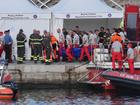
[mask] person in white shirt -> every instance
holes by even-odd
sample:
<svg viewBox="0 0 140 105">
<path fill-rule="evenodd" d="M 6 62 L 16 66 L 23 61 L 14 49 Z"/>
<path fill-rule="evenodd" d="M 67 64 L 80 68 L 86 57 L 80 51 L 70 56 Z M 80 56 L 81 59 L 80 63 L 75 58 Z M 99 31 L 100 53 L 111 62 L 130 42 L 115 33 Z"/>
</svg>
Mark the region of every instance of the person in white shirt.
<svg viewBox="0 0 140 105">
<path fill-rule="evenodd" d="M 84 33 L 83 37 L 82 38 L 82 43 L 84 46 L 88 46 L 90 44 L 88 43 L 89 41 L 87 33 Z"/>
<path fill-rule="evenodd" d="M 74 48 L 78 48 L 80 43 L 80 39 L 78 34 L 74 31 L 73 32 L 73 44 Z"/>
<path fill-rule="evenodd" d="M 66 51 L 66 55 L 68 56 L 68 60 L 70 63 L 73 59 L 72 50 L 72 39 L 71 34 L 72 36 L 72 31 L 69 31 L 67 36 L 66 37 L 66 44 L 67 46 Z"/>
<path fill-rule="evenodd" d="M 59 43 L 59 45 L 62 44 L 60 45 L 64 45 L 65 41 L 65 36 L 64 38 L 63 32 L 62 34 L 60 27 L 59 29 L 58 27 L 57 32 L 59 36 L 59 41 L 58 39 Z"/>
<path fill-rule="evenodd" d="M 127 54 L 127 58 L 130 71 L 131 74 L 135 73 L 134 72 L 134 51 L 132 47 L 132 44 L 128 44 L 127 48 L 128 46 Z"/>
<path fill-rule="evenodd" d="M 97 28 L 94 32 L 94 34 L 89 32 L 89 36 L 90 34 L 89 39 L 89 43 L 92 44 L 92 45 L 95 49 L 99 43 L 99 38 L 98 33 L 99 35 L 99 30 Z"/>
<path fill-rule="evenodd" d="M 122 29 L 120 27 L 118 30 L 119 33 L 118 33 L 121 37 L 124 44 L 126 37 L 125 39 L 125 35 Z"/>
<path fill-rule="evenodd" d="M 119 64 L 119 70 L 123 69 L 122 68 L 122 62 L 123 50 L 122 45 L 118 40 L 117 38 L 113 43 L 111 48 L 112 56 L 112 67 L 114 71 L 116 69 L 115 64 L 116 59 L 117 60 Z"/>
<path fill-rule="evenodd" d="M 59 37 L 58 41 L 59 45 L 59 58 L 61 58 L 62 54 L 62 50 L 65 49 L 65 38 L 60 28 L 58 28 L 57 31 Z"/>
<path fill-rule="evenodd" d="M 97 48 L 98 47 L 99 39 L 99 35 L 98 37 L 99 31 L 98 29 L 95 29 L 94 34 L 91 30 L 89 33 L 89 39 L 90 51 L 93 51 L 93 52 L 91 52 L 91 60 L 93 60 L 94 56 L 94 52 L 93 49 Z"/>
<path fill-rule="evenodd" d="M 84 34 L 82 38 L 82 43 L 83 47 L 82 48 L 80 58 L 80 60 L 81 62 L 84 56 L 84 52 L 88 58 L 88 62 L 89 61 L 91 60 L 90 55 L 88 49 L 89 44 L 88 41 L 89 40 L 88 37 L 87 33 L 84 32 Z"/>
<path fill-rule="evenodd" d="M 97 37 L 96 32 L 94 35 L 93 32 L 89 32 L 89 44 L 92 45 L 93 48 L 97 46 Z"/>
<path fill-rule="evenodd" d="M 71 32 L 70 30 L 66 36 L 66 43 L 67 47 L 68 45 L 72 45 L 72 35 L 71 37 L 72 31 Z"/>
</svg>

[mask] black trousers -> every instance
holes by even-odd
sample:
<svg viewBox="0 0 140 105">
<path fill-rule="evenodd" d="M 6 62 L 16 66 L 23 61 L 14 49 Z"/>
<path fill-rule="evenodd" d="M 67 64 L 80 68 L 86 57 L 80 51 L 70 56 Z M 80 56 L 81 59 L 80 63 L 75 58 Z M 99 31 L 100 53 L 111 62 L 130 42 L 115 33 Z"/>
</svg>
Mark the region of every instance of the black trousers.
<svg viewBox="0 0 140 105">
<path fill-rule="evenodd" d="M 24 49 L 25 51 L 24 47 L 17 47 L 17 56 L 18 56 L 17 60 L 23 62 L 25 52 Z"/>
<path fill-rule="evenodd" d="M 25 61 L 26 57 L 25 59 L 25 44 L 24 46 L 24 51 L 23 49 L 24 53 L 24 57 L 23 57 Z"/>
<path fill-rule="evenodd" d="M 35 59 L 34 58 L 34 50 L 31 46 L 31 60 Z"/>
<path fill-rule="evenodd" d="M 45 48 L 46 54 L 46 59 L 49 60 L 50 60 L 51 51 L 51 47 L 47 47 Z"/>
<path fill-rule="evenodd" d="M 34 54 L 34 60 L 37 60 L 37 57 L 42 57 L 42 46 L 40 45 L 34 45 L 34 52 L 33 50 Z"/>
<path fill-rule="evenodd" d="M 5 59 L 9 62 L 13 61 L 12 60 L 11 56 L 12 54 L 12 45 L 4 45 L 5 55 Z"/>
</svg>

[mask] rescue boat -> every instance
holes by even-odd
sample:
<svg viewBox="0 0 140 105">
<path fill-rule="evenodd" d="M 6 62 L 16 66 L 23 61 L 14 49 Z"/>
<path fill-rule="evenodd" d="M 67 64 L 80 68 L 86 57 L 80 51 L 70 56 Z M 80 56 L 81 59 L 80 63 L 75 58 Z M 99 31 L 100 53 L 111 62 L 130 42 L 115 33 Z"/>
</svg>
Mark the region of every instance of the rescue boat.
<svg viewBox="0 0 140 105">
<path fill-rule="evenodd" d="M 8 71 L 8 63 L 4 63 L 6 64 L 1 64 L 0 67 L 0 99 L 3 100 L 10 100 L 18 98 L 17 97 L 18 90 L 17 86 L 12 80 L 12 78 Z"/>
<path fill-rule="evenodd" d="M 106 85 L 110 85 L 114 87 L 115 87 L 119 88 L 117 87 L 130 88 L 140 90 L 140 52 L 139 54 L 140 50 L 139 43 L 137 44 L 138 46 L 134 49 L 136 52 L 136 56 L 135 54 L 136 58 L 133 60 L 135 60 L 134 65 L 134 73 L 131 73 L 129 69 L 128 63 L 124 61 L 122 61 L 123 63 L 123 69 L 121 70 L 116 70 L 114 71 L 110 69 L 109 71 L 109 68 L 112 68 L 112 62 L 109 63 L 108 61 L 108 67 L 105 68 L 105 65 L 107 65 L 106 61 L 104 65 L 104 70 L 101 76 L 106 79 L 107 79 L 107 82 L 104 82 L 108 84 Z"/>
<path fill-rule="evenodd" d="M 140 75 L 136 74 L 130 74 L 126 72 L 112 71 L 106 71 L 102 73 L 102 76 L 110 81 L 108 82 L 112 84 L 111 85 L 115 86 L 116 87 L 125 87 L 129 88 L 136 89 L 140 90 Z"/>
<path fill-rule="evenodd" d="M 102 49 L 98 48 L 94 50 L 94 62 L 90 62 L 88 66 L 87 65 L 88 72 L 85 76 L 80 78 L 78 81 L 81 81 L 81 79 L 83 83 L 90 84 L 94 86 L 98 86 L 97 85 L 106 90 L 116 89 L 116 87 L 125 87 L 129 88 L 138 89 L 140 90 L 140 61 L 137 59 L 140 58 L 140 54 L 138 54 L 134 63 L 135 70 L 134 74 L 129 73 L 129 67 L 127 62 L 123 62 L 123 69 L 120 71 L 116 69 L 116 71 L 113 71 L 112 69 L 112 65 L 111 58 L 109 54 L 109 50 L 107 49 Z M 116 62 L 116 68 L 118 68 L 118 64 Z M 89 77 L 85 80 L 82 78 L 87 78 L 85 77 Z M 140 48 L 136 48 L 139 50 L 140 52 Z"/>
</svg>

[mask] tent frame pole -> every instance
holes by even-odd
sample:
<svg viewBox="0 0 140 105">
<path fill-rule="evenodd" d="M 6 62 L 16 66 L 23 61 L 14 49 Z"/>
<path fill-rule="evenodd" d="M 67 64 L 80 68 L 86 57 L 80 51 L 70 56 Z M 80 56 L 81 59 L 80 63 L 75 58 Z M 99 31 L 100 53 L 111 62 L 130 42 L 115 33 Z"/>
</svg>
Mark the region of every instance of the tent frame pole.
<svg viewBox="0 0 140 105">
<path fill-rule="evenodd" d="M 117 6 L 122 10 L 124 10 L 124 8 L 116 2 L 114 0 L 110 0 L 111 2 Z"/>
<path fill-rule="evenodd" d="M 33 0 L 29 0 L 36 6 L 42 8 L 42 6 L 46 6 L 44 7 L 49 8 L 46 4 L 52 0 L 48 0 L 43 3 L 41 0 L 36 0 L 42 5 L 38 6 Z"/>
<path fill-rule="evenodd" d="M 28 0 L 31 2 L 37 7 L 39 6 L 32 0 Z"/>
<path fill-rule="evenodd" d="M 44 3 L 39 0 L 36 0 L 41 3 L 40 9 L 42 6 L 46 6 L 44 7 L 49 8 L 46 4 L 52 0 L 48 0 L 45 2 Z"/>
</svg>

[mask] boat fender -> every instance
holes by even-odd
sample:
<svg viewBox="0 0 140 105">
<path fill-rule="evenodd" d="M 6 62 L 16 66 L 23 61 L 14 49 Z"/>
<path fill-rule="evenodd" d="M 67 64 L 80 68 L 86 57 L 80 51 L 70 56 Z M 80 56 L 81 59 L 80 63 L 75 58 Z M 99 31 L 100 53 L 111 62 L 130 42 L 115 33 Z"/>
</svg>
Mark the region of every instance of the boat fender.
<svg viewBox="0 0 140 105">
<path fill-rule="evenodd" d="M 5 74 L 3 78 L 3 82 L 11 81 L 12 79 L 12 75 L 8 74 Z"/>
<path fill-rule="evenodd" d="M 111 85 L 110 80 L 106 80 L 105 83 L 106 87 L 107 86 Z"/>
</svg>

